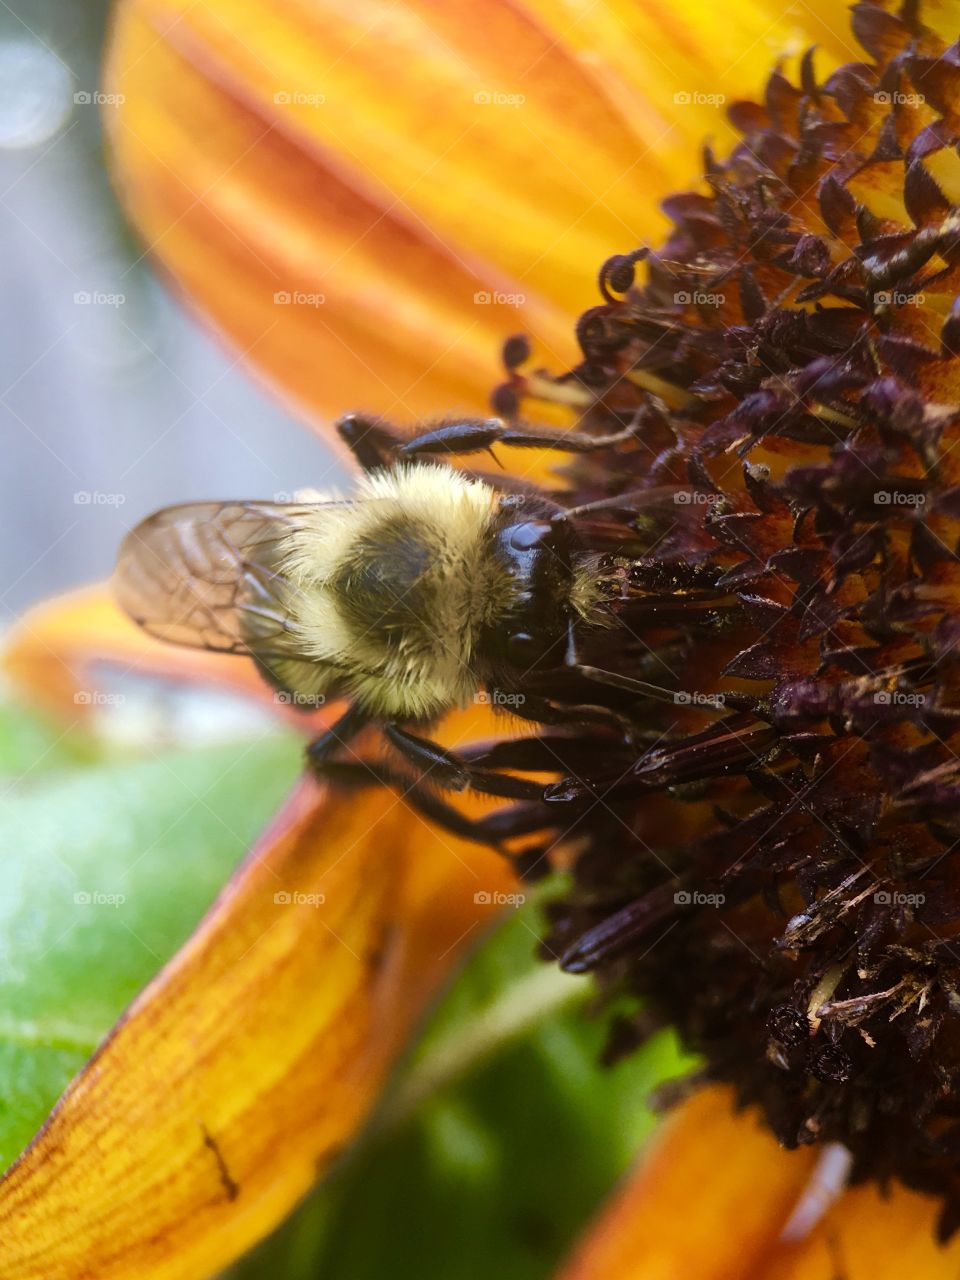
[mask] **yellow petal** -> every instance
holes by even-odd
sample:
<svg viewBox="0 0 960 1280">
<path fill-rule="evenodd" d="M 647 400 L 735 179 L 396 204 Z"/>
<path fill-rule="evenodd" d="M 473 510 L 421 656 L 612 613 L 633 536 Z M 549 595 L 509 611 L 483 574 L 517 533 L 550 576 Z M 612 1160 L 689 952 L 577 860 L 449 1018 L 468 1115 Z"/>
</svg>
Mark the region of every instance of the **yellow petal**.
<svg viewBox="0 0 960 1280">
<path fill-rule="evenodd" d="M 10 681 L 41 708 L 56 716 L 72 720 L 82 717 L 89 708 L 81 696 L 95 687 L 105 664 L 119 676 L 132 671 L 173 681 L 220 686 L 279 708 L 271 691 L 250 660 L 164 644 L 149 637 L 119 609 L 106 585 L 93 585 L 36 605 L 20 618 L 4 641 L 1 664 Z"/>
<path fill-rule="evenodd" d="M 859 1187 L 847 1192 L 804 1242 L 792 1248 L 783 1247 L 775 1252 L 766 1268 L 759 1271 L 755 1280 L 846 1280 L 900 1280 L 904 1277 L 920 1277 L 924 1280 L 955 1280 L 960 1272 L 960 1240 L 955 1240 L 946 1247 L 939 1245 L 934 1234 L 939 1203 L 894 1184 L 886 1196 L 874 1186 Z"/>
<path fill-rule="evenodd" d="M 507 887 L 503 861 L 427 829 L 388 792 L 367 792 L 362 805 L 305 781 L 222 894 L 193 937 L 131 1007 L 100 1051 L 70 1087 L 38 1138 L 0 1184 L 0 1274 L 7 1280 L 200 1280 L 224 1266 L 278 1223 L 355 1132 L 422 1010 L 488 916 L 473 894 Z"/>
<path fill-rule="evenodd" d="M 343 703 L 332 703 L 315 711 L 305 711 L 280 701 L 250 659 L 167 644 L 151 638 L 119 609 L 108 586 L 96 584 L 41 602 L 16 621 L 0 648 L 0 667 L 11 684 L 37 706 L 67 723 L 82 720 L 92 707 L 82 698 L 104 680 L 108 684 L 129 673 L 177 683 L 222 688 L 260 703 L 307 736 L 319 732 L 345 708 Z M 484 738 L 509 736 L 504 718 L 487 705 L 480 703 L 447 716 L 434 735 L 452 749 Z M 466 807 L 478 813 L 492 804 L 474 796 L 465 801 Z"/>
<path fill-rule="evenodd" d="M 960 1269 L 960 1239 L 944 1248 L 935 1241 L 938 1202 L 894 1184 L 886 1194 L 870 1184 L 845 1191 L 832 1202 L 816 1181 L 817 1148 L 783 1151 L 753 1113 L 733 1114 L 730 1091 L 712 1087 L 699 1092 L 668 1121 L 654 1145 L 599 1218 L 558 1280 L 809 1280 L 898 1280 L 907 1275 L 929 1280 L 954 1280 Z M 819 1200 L 822 1211 L 802 1240 L 789 1244 L 780 1237 L 799 1203 L 807 1198 Z"/>
<path fill-rule="evenodd" d="M 458 3 L 312 0 L 125 0 L 117 9 L 105 86 L 123 100 L 105 114 L 119 187 L 148 247 L 249 361 L 313 416 L 354 406 L 402 418 L 481 407 L 497 377 L 500 340 L 521 328 L 535 333 L 540 361 L 560 369 L 574 356 L 570 319 L 595 299 L 594 276 L 603 259 L 662 231 L 657 199 L 696 177 L 698 147 L 705 134 L 726 142 L 723 103 L 760 89 L 774 56 L 820 41 L 824 64 L 859 55 L 835 33 L 836 11 L 821 0 L 793 11 L 754 0 L 728 6 L 685 0 L 669 5 L 620 0 L 590 7 L 573 0 L 489 0 Z"/>
<path fill-rule="evenodd" d="M 560 1280 L 747 1280 L 768 1257 L 809 1178 L 815 1157 L 813 1151 L 784 1152 L 753 1114 L 733 1115 L 729 1090 L 711 1087 L 698 1093 L 671 1117 L 652 1149 L 598 1219 Z"/>
</svg>

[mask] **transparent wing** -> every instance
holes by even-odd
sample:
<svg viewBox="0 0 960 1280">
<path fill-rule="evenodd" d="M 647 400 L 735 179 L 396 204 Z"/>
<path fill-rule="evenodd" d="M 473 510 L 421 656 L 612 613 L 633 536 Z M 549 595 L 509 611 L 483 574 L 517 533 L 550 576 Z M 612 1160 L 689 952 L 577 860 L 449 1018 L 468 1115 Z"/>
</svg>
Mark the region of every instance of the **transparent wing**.
<svg viewBox="0 0 960 1280">
<path fill-rule="evenodd" d="M 297 656 L 285 597 L 290 585 L 276 572 L 279 542 L 319 505 L 248 502 L 188 503 L 165 508 L 146 518 L 127 534 L 121 546 L 114 576 L 115 593 L 121 606 L 145 631 L 164 641 L 228 653 L 248 653 L 260 659 Z"/>
</svg>

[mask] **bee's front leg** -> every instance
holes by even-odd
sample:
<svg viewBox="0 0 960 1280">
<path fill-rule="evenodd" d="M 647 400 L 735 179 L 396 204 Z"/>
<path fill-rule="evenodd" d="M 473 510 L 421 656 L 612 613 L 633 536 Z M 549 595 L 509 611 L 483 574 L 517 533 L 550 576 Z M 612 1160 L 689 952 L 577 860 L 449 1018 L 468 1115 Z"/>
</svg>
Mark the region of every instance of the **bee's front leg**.
<svg viewBox="0 0 960 1280">
<path fill-rule="evenodd" d="M 504 842 L 516 834 L 524 834 L 526 830 L 521 816 L 514 817 L 505 810 L 475 818 L 467 816 L 432 793 L 379 761 L 362 759 L 347 761 L 328 759 L 313 766 L 316 776 L 331 785 L 356 790 L 371 787 L 384 787 L 393 789 L 409 807 L 429 822 L 459 838 L 491 848 L 506 856 L 510 853 Z M 538 828 L 548 825 L 544 815 L 533 825 Z"/>
<path fill-rule="evenodd" d="M 543 784 L 515 776 L 473 766 L 468 761 L 431 740 L 413 734 L 394 723 L 386 723 L 383 727 L 385 736 L 402 755 L 425 775 L 442 787 L 458 791 L 469 788 L 486 794 L 509 799 L 539 801 L 543 793 Z"/>
<path fill-rule="evenodd" d="M 583 453 L 614 446 L 635 436 L 638 428 L 632 423 L 621 431 L 606 436 L 594 436 L 578 432 L 509 424 L 498 418 L 470 419 L 444 424 L 424 432 L 403 443 L 397 451 L 401 458 L 433 453 L 463 454 L 489 450 L 496 444 L 525 448 L 540 448 L 572 453 Z"/>
<path fill-rule="evenodd" d="M 338 747 L 346 747 L 369 722 L 369 717 L 358 706 L 352 705 L 332 725 L 309 744 L 306 753 L 310 768 L 319 773 Z"/>
<path fill-rule="evenodd" d="M 351 412 L 339 419 L 336 425 L 337 432 L 349 448 L 364 471 L 373 471 L 391 467 L 394 463 L 397 452 L 405 438 L 380 419 Z"/>
</svg>

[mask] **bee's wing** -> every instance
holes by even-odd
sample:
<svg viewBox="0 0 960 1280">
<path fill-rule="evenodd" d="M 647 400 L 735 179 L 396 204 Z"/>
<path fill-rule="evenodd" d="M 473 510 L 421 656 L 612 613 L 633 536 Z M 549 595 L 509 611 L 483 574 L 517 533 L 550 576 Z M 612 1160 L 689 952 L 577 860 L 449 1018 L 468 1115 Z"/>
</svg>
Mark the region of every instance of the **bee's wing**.
<svg viewBox="0 0 960 1280">
<path fill-rule="evenodd" d="M 276 572 L 279 542 L 319 505 L 260 502 L 200 502 L 167 507 L 146 518 L 124 537 L 113 580 L 116 596 L 123 609 L 150 634 L 164 641 L 228 653 L 249 653 L 261 659 L 297 655 L 283 593 L 290 587 Z"/>
</svg>

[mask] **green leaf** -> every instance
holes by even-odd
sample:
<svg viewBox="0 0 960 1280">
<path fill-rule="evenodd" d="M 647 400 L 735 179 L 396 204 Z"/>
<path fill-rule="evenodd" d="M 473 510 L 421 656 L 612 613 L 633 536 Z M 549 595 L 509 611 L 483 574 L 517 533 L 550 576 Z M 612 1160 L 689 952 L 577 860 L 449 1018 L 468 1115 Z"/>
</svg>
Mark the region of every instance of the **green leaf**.
<svg viewBox="0 0 960 1280">
<path fill-rule="evenodd" d="M 253 744 L 166 753 L 127 764 L 92 764 L 81 770 L 31 773 L 29 785 L 9 792 L 0 819 L 0 1163 L 5 1168 L 32 1138 L 62 1091 L 132 999 L 189 936 L 222 885 L 281 802 L 300 769 L 300 741 L 284 735 L 270 735 Z"/>
<path fill-rule="evenodd" d="M 56 724 L 26 707 L 0 701 L 0 791 L 5 791 L 13 780 L 19 786 L 30 785 L 51 770 L 94 760 L 99 752 L 90 738 Z"/>
<path fill-rule="evenodd" d="M 279 1233 L 230 1270 L 230 1280 L 261 1280 L 281 1274 L 288 1280 L 484 1280 L 547 1280 L 649 1135 L 655 1121 L 644 1101 L 654 1084 L 687 1068 L 671 1037 L 661 1036 L 632 1058 L 608 1070 L 598 1065 L 604 1039 L 604 1019 L 589 1016 L 590 982 L 565 975 L 533 957 L 542 920 L 538 906 L 530 902 L 484 945 L 453 985 L 372 1124 L 366 1139 L 334 1180 L 321 1188 Z"/>
</svg>

